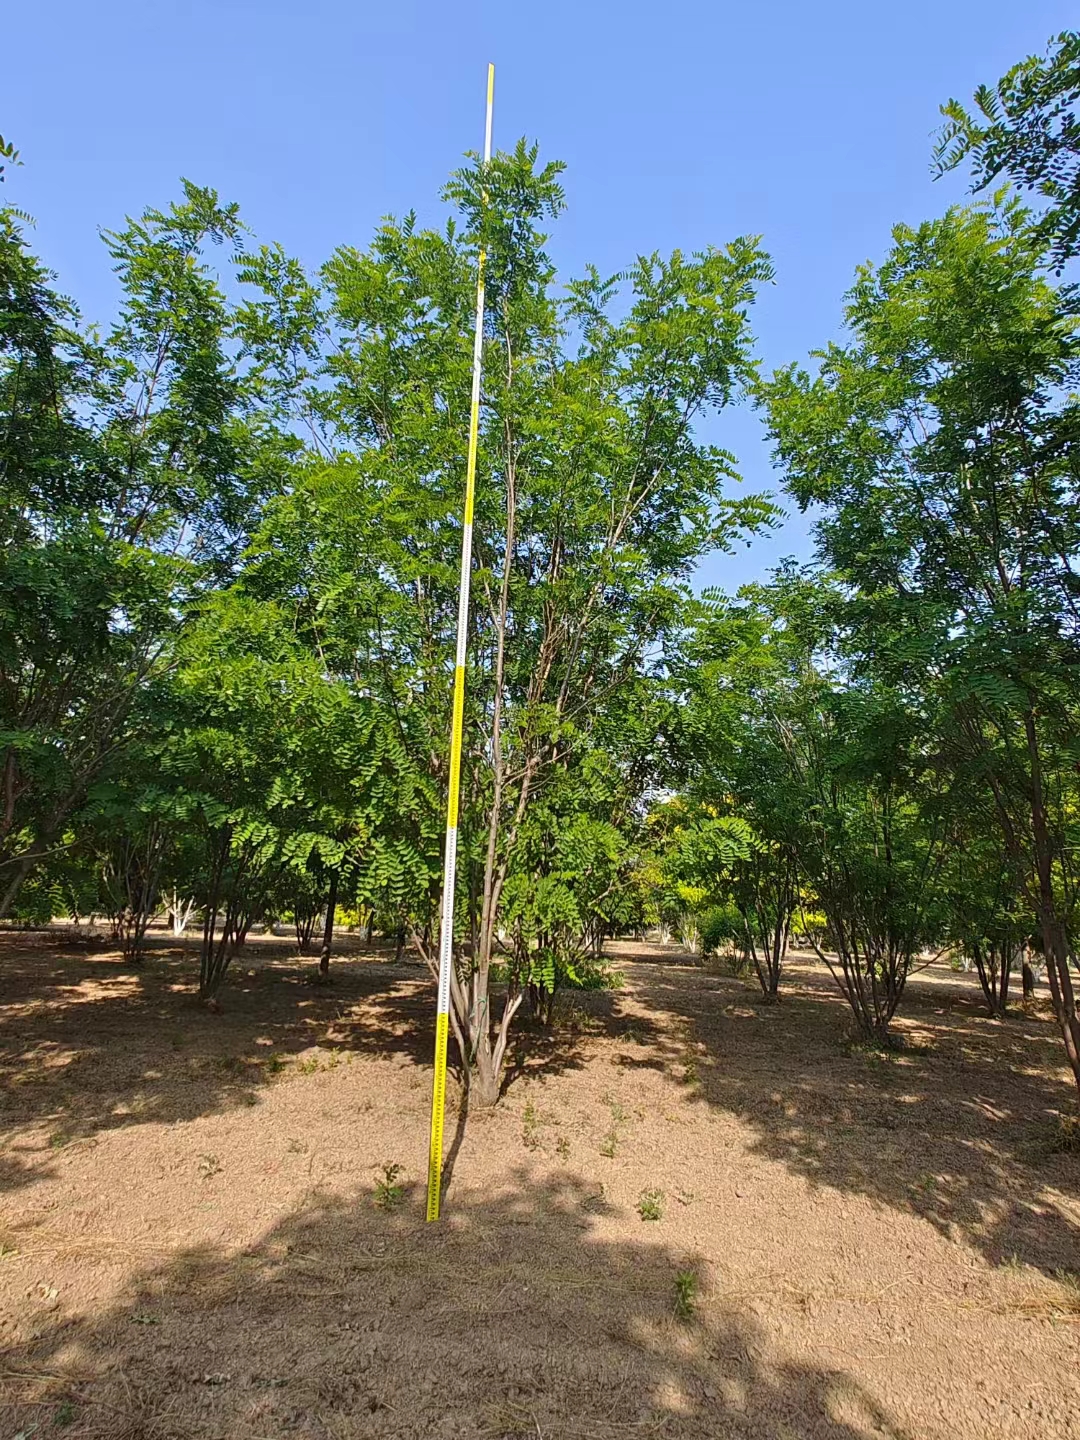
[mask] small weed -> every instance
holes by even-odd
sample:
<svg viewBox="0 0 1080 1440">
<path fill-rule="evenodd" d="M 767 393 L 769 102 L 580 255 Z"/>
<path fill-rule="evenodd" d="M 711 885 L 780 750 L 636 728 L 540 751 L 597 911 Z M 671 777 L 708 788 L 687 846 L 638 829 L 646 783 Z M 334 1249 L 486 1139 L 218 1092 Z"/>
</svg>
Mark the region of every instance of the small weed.
<svg viewBox="0 0 1080 1440">
<path fill-rule="evenodd" d="M 1047 1151 L 1052 1154 L 1065 1153 L 1080 1153 L 1080 1116 L 1060 1116 L 1047 1141 Z"/>
<path fill-rule="evenodd" d="M 680 1078 L 683 1084 L 691 1086 L 697 1083 L 699 1079 L 699 1075 L 697 1065 L 696 1058 L 692 1056 L 687 1056 L 683 1058 L 683 1072 Z"/>
<path fill-rule="evenodd" d="M 613 1125 L 617 1126 L 623 1123 L 627 1118 L 626 1112 L 618 1101 L 609 1099 L 607 1102 L 609 1106 L 612 1118 Z"/>
<path fill-rule="evenodd" d="M 604 1213 L 608 1208 L 605 1188 L 602 1182 L 597 1191 L 587 1196 L 582 1202 L 582 1208 L 591 1213 Z"/>
<path fill-rule="evenodd" d="M 610 1127 L 604 1136 L 600 1144 L 600 1154 L 606 1158 L 614 1158 L 622 1138 L 619 1131 L 619 1127 L 626 1122 L 627 1115 L 620 1103 L 609 1096 L 605 1096 L 604 1101 L 608 1106 L 611 1114 L 612 1122 Z"/>
<path fill-rule="evenodd" d="M 57 1427 L 65 1427 L 73 1423 L 77 1417 L 76 1406 L 69 1400 L 64 1400 L 58 1407 L 53 1418 L 53 1424 Z"/>
<path fill-rule="evenodd" d="M 58 1131 L 51 1133 L 47 1141 L 50 1149 L 57 1150 L 62 1149 L 70 1143 L 72 1137 L 64 1131 Z"/>
<path fill-rule="evenodd" d="M 404 1186 L 399 1183 L 399 1179 L 404 1173 L 404 1168 L 398 1164 L 384 1164 L 382 1178 L 375 1182 L 374 1193 L 374 1204 L 380 1209 L 392 1209 L 400 1203 L 404 1196 Z"/>
<path fill-rule="evenodd" d="M 538 1131 L 540 1122 L 536 1111 L 531 1101 L 528 1101 L 524 1107 L 523 1118 L 522 1141 L 527 1149 L 538 1149 L 541 1143 Z"/>
<path fill-rule="evenodd" d="M 296 1069 L 299 1074 L 306 1075 L 311 1075 L 317 1073 L 320 1069 L 318 1054 L 303 1058 L 297 1061 L 296 1065 Z"/>
<path fill-rule="evenodd" d="M 217 1062 L 219 1070 L 226 1075 L 238 1076 L 246 1072 L 246 1062 L 242 1057 L 234 1056 L 222 1056 Z"/>
<path fill-rule="evenodd" d="M 206 1153 L 199 1157 L 199 1172 L 204 1180 L 208 1180 L 221 1173 L 223 1168 L 216 1154 Z"/>
<path fill-rule="evenodd" d="M 693 1318 L 696 1310 L 699 1288 L 698 1275 L 692 1270 L 682 1270 L 676 1273 L 674 1284 L 674 1296 L 673 1311 L 677 1319 L 685 1322 Z"/>
<path fill-rule="evenodd" d="M 287 1062 L 284 1056 L 276 1052 L 269 1055 L 265 1060 L 264 1065 L 267 1075 L 272 1077 L 280 1075 L 286 1068 Z"/>
<path fill-rule="evenodd" d="M 131 1316 L 131 1323 L 142 1325 L 156 1325 L 160 1323 L 157 1317 L 146 1313 L 136 1313 Z"/>
<path fill-rule="evenodd" d="M 286 1148 L 289 1153 L 304 1154 L 308 1153 L 308 1146 L 302 1141 L 294 1138 L 289 1140 Z"/>
<path fill-rule="evenodd" d="M 658 1221 L 662 1218 L 663 1212 L 664 1193 L 659 1190 L 642 1191 L 636 1208 L 642 1221 Z"/>
<path fill-rule="evenodd" d="M 337 1068 L 342 1062 L 342 1052 L 338 1047 L 334 1047 L 329 1052 L 326 1064 L 326 1068 L 331 1070 Z"/>
<path fill-rule="evenodd" d="M 683 1206 L 688 1206 L 693 1203 L 695 1197 L 694 1192 L 682 1188 L 678 1188 L 675 1193 L 675 1198 L 678 1203 Z"/>
<path fill-rule="evenodd" d="M 0 1261 L 17 1256 L 19 1252 L 15 1246 L 4 1241 L 0 1241 Z"/>
<path fill-rule="evenodd" d="M 556 1143 L 556 1150 L 559 1157 L 565 1160 L 569 1158 L 571 1148 L 570 1143 L 567 1137 L 561 1136 Z"/>
</svg>

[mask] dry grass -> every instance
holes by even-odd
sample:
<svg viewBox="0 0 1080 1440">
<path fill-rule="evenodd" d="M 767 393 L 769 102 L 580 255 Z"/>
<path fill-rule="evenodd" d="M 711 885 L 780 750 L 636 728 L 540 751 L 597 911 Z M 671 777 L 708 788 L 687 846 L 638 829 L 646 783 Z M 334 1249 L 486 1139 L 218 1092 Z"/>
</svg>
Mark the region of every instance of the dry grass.
<svg viewBox="0 0 1080 1440">
<path fill-rule="evenodd" d="M 445 1217 L 438 1227 L 423 1223 L 431 1006 L 427 976 L 380 953 L 337 964 L 331 986 L 310 986 L 283 944 L 258 942 L 212 1016 L 190 1005 L 191 961 L 183 947 L 164 946 L 135 974 L 102 955 L 5 941 L 0 1067 L 5 1083 L 0 1173 L 6 1188 L 0 1227 L 0 1437 L 24 1431 L 90 1440 L 343 1440 L 347 1437 L 562 1437 L 781 1440 L 1075 1439 L 1080 1433 L 1080 1180 L 1075 1152 L 1043 1143 L 1071 1102 L 1056 1035 L 1042 1013 L 989 1024 L 967 979 L 936 970 L 914 981 L 901 1031 L 908 1043 L 885 1063 L 845 1045 L 846 1014 L 817 966 L 797 963 L 780 1006 L 759 1006 L 742 982 L 689 964 L 676 952 L 617 947 L 628 983 L 618 994 L 578 997 L 568 1027 L 555 1037 L 523 1032 L 506 1098 L 494 1113 L 449 1114 Z"/>
</svg>

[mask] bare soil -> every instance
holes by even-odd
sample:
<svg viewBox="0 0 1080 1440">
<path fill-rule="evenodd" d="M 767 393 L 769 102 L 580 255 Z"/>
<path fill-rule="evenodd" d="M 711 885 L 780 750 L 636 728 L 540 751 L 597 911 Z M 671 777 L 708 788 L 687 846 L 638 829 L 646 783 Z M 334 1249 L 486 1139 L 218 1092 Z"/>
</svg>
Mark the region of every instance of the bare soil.
<svg viewBox="0 0 1080 1440">
<path fill-rule="evenodd" d="M 336 1437 L 663 1437 L 753 1440 L 1080 1439 L 1080 1155 L 1054 1150 L 1055 1123 L 1074 1104 L 1056 1030 L 1044 1012 L 991 1022 L 970 979 L 936 966 L 912 980 L 899 1029 L 908 1044 L 893 1058 L 849 1045 L 846 1012 L 825 971 L 805 957 L 790 967 L 783 1003 L 764 1007 L 741 980 L 706 972 L 672 947 L 613 946 L 626 982 L 619 992 L 578 996 L 568 1023 L 553 1037 L 522 1029 L 505 1097 L 495 1111 L 464 1114 L 451 1087 L 444 1220 L 425 1225 L 424 1204 L 433 1001 L 427 974 L 378 949 L 334 960 L 332 985 L 318 986 L 284 941 L 252 940 L 214 1015 L 195 1006 L 193 947 L 159 938 L 141 968 L 39 936 L 0 936 L 0 1345 L 0 1435 L 128 1440 L 264 1440 Z"/>
</svg>

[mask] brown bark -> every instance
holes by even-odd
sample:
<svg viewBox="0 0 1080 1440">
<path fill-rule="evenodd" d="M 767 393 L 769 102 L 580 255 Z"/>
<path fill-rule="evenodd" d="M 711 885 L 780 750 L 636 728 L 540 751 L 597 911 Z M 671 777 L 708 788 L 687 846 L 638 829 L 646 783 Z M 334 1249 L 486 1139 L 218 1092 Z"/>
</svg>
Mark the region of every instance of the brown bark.
<svg viewBox="0 0 1080 1440">
<path fill-rule="evenodd" d="M 319 960 L 319 973 L 324 977 L 328 975 L 330 958 L 333 944 L 334 926 L 340 875 L 340 870 L 333 870 L 331 877 L 322 945 Z"/>
<path fill-rule="evenodd" d="M 1053 1004 L 1080 1099 L 1080 1021 L 1070 968 L 1069 946 L 1065 928 L 1058 915 L 1053 886 L 1053 858 L 1043 792 L 1041 764 L 1034 713 L 1029 710 L 1025 717 L 1025 730 L 1030 768 L 1032 829 L 1034 842 L 1039 905 L 1039 916 L 1046 970 Z"/>
</svg>

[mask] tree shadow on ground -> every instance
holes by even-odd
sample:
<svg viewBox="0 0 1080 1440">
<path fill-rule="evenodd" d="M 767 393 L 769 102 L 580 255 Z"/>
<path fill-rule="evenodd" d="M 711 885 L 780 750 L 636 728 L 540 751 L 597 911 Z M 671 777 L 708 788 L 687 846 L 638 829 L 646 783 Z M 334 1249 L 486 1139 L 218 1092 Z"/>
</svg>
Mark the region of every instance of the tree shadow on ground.
<svg viewBox="0 0 1080 1440">
<path fill-rule="evenodd" d="M 605 1202 L 580 1179 L 568 1176 L 539 1185 L 520 1171 L 499 1192 L 453 1194 L 440 1225 L 424 1225 L 419 1192 L 389 1211 L 376 1209 L 371 1192 L 317 1196 L 242 1251 L 193 1248 L 132 1275 L 119 1298 L 92 1318 L 44 1310 L 26 1319 L 20 1343 L 8 1350 L 4 1402 L 8 1433 L 67 1422 L 83 1440 L 246 1440 L 288 1434 L 307 1440 L 353 1437 L 555 1440 L 556 1436 L 607 1440 L 662 1434 L 672 1440 L 865 1440 L 906 1436 L 868 1393 L 843 1372 L 820 1369 L 774 1349 L 757 1317 L 725 1296 L 723 1279 L 663 1244 L 605 1238 Z M 694 1296 L 693 1313 L 679 1320 L 674 1312 L 677 1277 Z"/>
<path fill-rule="evenodd" d="M 329 984 L 317 983 L 317 960 L 298 956 L 290 941 L 269 938 L 250 941 L 225 978 L 219 1014 L 197 1004 L 197 942 L 152 937 L 145 961 L 126 965 L 115 952 L 58 945 L 55 935 L 0 935 L 3 988 L 0 1017 L 0 1192 L 48 1175 L 53 1153 L 105 1130 L 134 1124 L 183 1121 L 253 1103 L 258 1090 L 292 1069 L 335 1063 L 344 1055 L 390 1058 L 429 1067 L 434 1045 L 434 989 L 425 966 L 396 962 L 394 944 L 370 947 L 346 941 L 332 963 Z M 591 1037 L 619 1033 L 621 1023 L 613 996 L 598 993 L 557 1032 L 545 1031 L 524 1017 L 515 1034 L 509 1080 L 581 1067 Z"/>
<path fill-rule="evenodd" d="M 1056 1027 L 1047 1017 L 1015 1013 L 1002 1023 L 981 1012 L 978 993 L 947 971 L 910 982 L 895 1028 L 905 1043 L 897 1054 L 886 1054 L 851 1043 L 848 1010 L 826 973 L 803 962 L 791 968 L 780 1005 L 761 1006 L 751 985 L 686 964 L 681 970 L 647 956 L 625 966 L 645 1010 L 670 1017 L 670 1039 L 641 1060 L 690 1083 L 700 1102 L 733 1114 L 752 1130 L 751 1152 L 778 1161 L 815 1184 L 862 1196 L 927 1220 L 946 1236 L 971 1243 L 993 1264 L 1023 1262 L 1049 1274 L 1064 1271 L 1080 1275 L 1080 1155 L 1054 1152 L 1057 1118 L 1075 1110 L 1075 1097 Z"/>
</svg>

